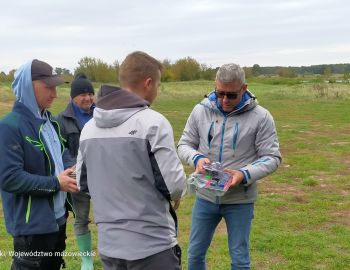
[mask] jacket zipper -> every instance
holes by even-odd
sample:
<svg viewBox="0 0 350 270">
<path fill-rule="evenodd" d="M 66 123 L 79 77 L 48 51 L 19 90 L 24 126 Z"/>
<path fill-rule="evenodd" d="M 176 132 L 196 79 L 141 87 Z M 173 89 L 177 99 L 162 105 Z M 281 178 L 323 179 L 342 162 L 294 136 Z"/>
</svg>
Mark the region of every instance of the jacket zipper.
<svg viewBox="0 0 350 270">
<path fill-rule="evenodd" d="M 225 127 L 227 118 L 228 117 L 224 116 L 224 121 L 222 125 L 221 141 L 219 153 L 219 162 L 223 161 L 222 160 L 222 156 L 223 146 L 224 141 Z"/>
<path fill-rule="evenodd" d="M 41 124 L 39 131 L 39 141 L 41 142 L 43 146 L 43 150 L 48 160 L 49 164 L 49 169 L 51 175 L 52 170 L 50 158 L 47 152 L 44 144 L 41 138 L 41 134 L 43 126 L 43 124 Z"/>
</svg>

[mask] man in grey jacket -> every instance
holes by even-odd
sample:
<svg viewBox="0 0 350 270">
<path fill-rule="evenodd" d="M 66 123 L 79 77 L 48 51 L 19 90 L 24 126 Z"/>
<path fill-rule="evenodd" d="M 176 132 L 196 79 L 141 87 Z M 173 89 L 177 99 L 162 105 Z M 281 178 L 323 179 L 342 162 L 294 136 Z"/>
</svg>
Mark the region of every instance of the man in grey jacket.
<svg viewBox="0 0 350 270">
<path fill-rule="evenodd" d="M 195 106 L 187 122 L 181 138 L 178 144 L 178 154 L 183 161 L 195 167 L 196 173 L 204 173 L 203 165 L 213 162 L 220 162 L 232 176 L 232 184 L 227 192 L 221 197 L 215 196 L 209 189 L 197 189 L 196 194 L 196 200 L 193 207 L 190 240 L 188 252 L 188 270 L 204 270 L 206 253 L 209 247 L 215 230 L 221 219 L 225 218 L 228 234 L 228 243 L 231 260 L 231 269 L 250 269 L 249 246 L 249 237 L 254 208 L 254 203 L 257 197 L 257 181 L 275 171 L 281 162 L 281 157 L 277 135 L 273 119 L 270 113 L 265 109 L 257 104 L 256 98 L 248 91 L 243 69 L 235 64 L 226 64 L 221 66 L 216 75 L 216 88 L 200 103 Z"/>
<path fill-rule="evenodd" d="M 171 201 L 178 201 L 185 192 L 186 180 L 182 165 L 176 153 L 172 128 L 164 116 L 152 110 L 149 106 L 155 99 L 160 82 L 161 70 L 161 64 L 154 58 L 143 52 L 135 52 L 128 55 L 120 66 L 119 79 L 123 89 L 111 86 L 103 85 L 99 91 L 93 118 L 83 128 L 80 139 L 80 145 L 77 162 L 77 179 L 80 180 L 80 169 L 82 164 L 86 164 L 88 185 L 94 208 L 94 216 L 98 231 L 98 247 L 102 262 L 105 270 L 126 269 L 134 270 L 181 269 L 180 249 L 177 244 L 177 219 Z"/>
</svg>

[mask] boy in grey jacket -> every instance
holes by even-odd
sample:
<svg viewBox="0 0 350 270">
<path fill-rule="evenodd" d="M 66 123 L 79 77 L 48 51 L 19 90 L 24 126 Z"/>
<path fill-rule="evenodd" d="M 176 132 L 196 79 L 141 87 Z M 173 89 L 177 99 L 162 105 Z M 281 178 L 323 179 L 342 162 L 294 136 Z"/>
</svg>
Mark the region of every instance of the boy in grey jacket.
<svg viewBox="0 0 350 270">
<path fill-rule="evenodd" d="M 172 129 L 165 117 L 149 108 L 157 94 L 157 90 L 160 84 L 161 66 L 157 60 L 142 52 L 135 52 L 128 55 L 120 66 L 119 77 L 122 88 L 104 85 L 100 89 L 93 117 L 83 128 L 80 139 L 80 145 L 77 162 L 77 179 L 80 179 L 80 170 L 82 162 L 86 165 L 88 185 L 94 207 L 94 216 L 98 231 L 98 247 L 105 270 L 113 269 L 154 270 L 160 269 L 175 270 L 181 269 L 180 249 L 177 244 L 177 219 L 171 201 L 178 201 L 185 192 L 186 180 L 182 165 L 176 153 Z"/>
<path fill-rule="evenodd" d="M 281 156 L 274 122 L 270 113 L 265 109 L 257 104 L 255 97 L 248 91 L 245 82 L 245 75 L 243 69 L 235 64 L 224 64 L 218 71 L 216 77 L 216 88 L 202 102 L 195 106 L 188 120 L 178 145 L 178 154 L 183 161 L 195 167 L 196 172 L 204 173 L 203 164 L 220 161 L 225 169 L 232 175 L 233 183 L 223 197 L 216 197 L 210 190 L 198 189 L 196 193 L 196 200 L 193 208 L 191 232 L 188 253 L 188 270 L 205 270 L 205 257 L 214 233 L 215 229 L 223 217 L 227 225 L 229 249 L 231 258 L 231 269 L 250 269 L 249 246 L 249 238 L 251 222 L 253 217 L 254 203 L 257 197 L 257 181 L 275 171 L 281 162 Z"/>
</svg>

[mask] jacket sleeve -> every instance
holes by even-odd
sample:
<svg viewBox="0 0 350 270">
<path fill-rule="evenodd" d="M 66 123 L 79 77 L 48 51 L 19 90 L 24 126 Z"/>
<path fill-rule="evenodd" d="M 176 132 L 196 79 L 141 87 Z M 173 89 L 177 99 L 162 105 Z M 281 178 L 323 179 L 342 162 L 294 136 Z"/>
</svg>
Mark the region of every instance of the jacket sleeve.
<svg viewBox="0 0 350 270">
<path fill-rule="evenodd" d="M 0 188 L 6 192 L 18 194 L 26 194 L 38 196 L 50 196 L 60 189 L 58 178 L 54 176 L 44 176 L 32 174 L 24 170 L 24 154 L 23 141 L 17 129 L 4 125 L 0 125 L 0 156 L 2 160 L 0 163 Z"/>
<path fill-rule="evenodd" d="M 186 163 L 192 166 L 195 166 L 195 160 L 199 157 L 204 155 L 197 150 L 199 146 L 200 141 L 200 137 L 198 128 L 198 122 L 196 118 L 198 114 L 199 109 L 198 104 L 193 110 L 190 115 L 185 126 L 183 133 L 178 143 L 177 148 L 178 154 L 181 160 Z"/>
<path fill-rule="evenodd" d="M 89 191 L 87 181 L 87 169 L 81 152 L 81 148 L 79 147 L 78 151 L 78 155 L 76 161 L 76 177 L 77 185 L 80 191 L 82 192 L 89 193 Z"/>
<path fill-rule="evenodd" d="M 66 148 L 65 147 L 63 154 L 62 153 L 62 158 L 64 166 L 65 171 L 68 167 L 69 168 L 73 167 L 76 163 L 76 159 L 73 157 L 71 155 L 68 149 Z"/>
<path fill-rule="evenodd" d="M 65 143 L 65 147 L 67 147 L 66 143 L 67 135 L 65 128 L 64 121 L 62 114 L 63 113 L 61 113 L 57 115 L 56 120 L 58 122 L 60 130 L 61 135 L 65 140 L 64 145 Z"/>
<path fill-rule="evenodd" d="M 76 162 L 76 179 L 77 185 L 80 191 L 81 185 L 81 177 L 82 173 L 83 159 L 81 151 L 81 149 L 79 146 L 78 153 L 78 154 Z"/>
<path fill-rule="evenodd" d="M 63 139 L 63 144 L 65 148 L 62 156 L 64 167 L 64 169 L 70 168 L 76 164 L 76 157 L 73 157 L 70 152 L 68 147 L 67 138 L 67 134 L 64 121 L 65 121 L 62 115 L 62 113 L 60 113 L 56 118 L 57 122 L 59 123 L 60 133 Z"/>
<path fill-rule="evenodd" d="M 265 116 L 259 124 L 258 130 L 256 136 L 255 145 L 258 155 L 258 159 L 240 169 L 240 170 L 244 175 L 244 181 L 245 185 L 249 185 L 255 181 L 260 179 L 270 174 L 276 170 L 280 164 L 282 160 L 281 154 L 279 150 L 279 144 L 276 130 L 272 115 L 267 111 Z"/>
<path fill-rule="evenodd" d="M 149 154 L 155 180 L 156 188 L 169 200 L 178 200 L 186 193 L 186 176 L 182 165 L 177 155 L 175 147 L 172 127 L 168 121 L 162 116 L 157 126 L 153 125 L 151 127 L 149 141 Z"/>
</svg>

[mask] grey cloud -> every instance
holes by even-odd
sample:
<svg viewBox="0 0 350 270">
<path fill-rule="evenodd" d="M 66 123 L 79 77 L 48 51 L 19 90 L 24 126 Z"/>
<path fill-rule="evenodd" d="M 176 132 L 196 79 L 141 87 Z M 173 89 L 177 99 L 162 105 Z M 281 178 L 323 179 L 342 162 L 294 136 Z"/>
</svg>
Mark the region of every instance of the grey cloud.
<svg viewBox="0 0 350 270">
<path fill-rule="evenodd" d="M 84 56 L 96 57 L 110 63 L 116 60 L 122 60 L 126 54 L 134 50 L 145 50 L 160 59 L 168 58 L 174 61 L 183 57 L 190 56 L 208 65 L 217 66 L 229 61 L 238 61 L 242 65 L 251 65 L 255 63 L 263 65 L 306 65 L 324 63 L 336 63 L 341 59 L 345 62 L 350 62 L 350 55 L 345 48 L 350 47 L 348 15 L 349 11 L 348 1 L 342 0 L 307 0 L 292 0 L 288 1 L 272 0 L 261 1 L 257 0 L 195 0 L 163 1 L 155 0 L 123 1 L 103 0 L 91 2 L 76 0 L 45 1 L 41 0 L 19 0 L 2 4 L 2 14 L 0 18 L 0 71 L 18 67 L 22 63 L 34 57 L 43 58 L 52 64 L 72 69 L 76 66 L 79 59 Z"/>
</svg>

